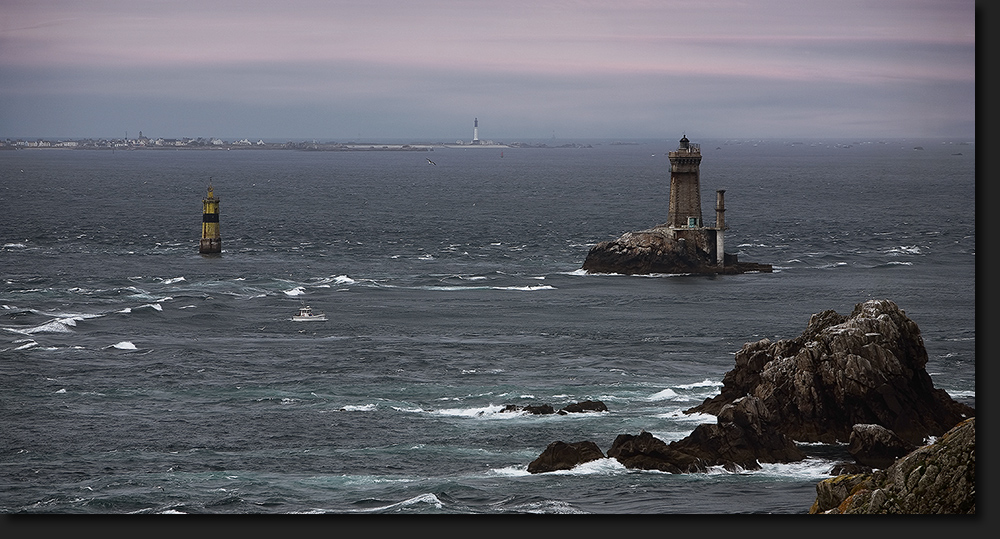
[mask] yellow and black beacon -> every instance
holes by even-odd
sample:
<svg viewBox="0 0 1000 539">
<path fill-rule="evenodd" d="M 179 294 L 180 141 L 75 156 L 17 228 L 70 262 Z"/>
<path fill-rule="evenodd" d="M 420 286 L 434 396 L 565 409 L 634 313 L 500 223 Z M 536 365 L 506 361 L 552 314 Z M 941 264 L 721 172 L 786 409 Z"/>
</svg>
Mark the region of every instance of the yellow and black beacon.
<svg viewBox="0 0 1000 539">
<path fill-rule="evenodd" d="M 199 250 L 200 254 L 220 254 L 222 247 L 219 218 L 219 198 L 214 195 L 213 188 L 211 182 L 208 188 L 207 197 L 203 199 L 203 210 L 202 233 L 200 241 Z"/>
</svg>

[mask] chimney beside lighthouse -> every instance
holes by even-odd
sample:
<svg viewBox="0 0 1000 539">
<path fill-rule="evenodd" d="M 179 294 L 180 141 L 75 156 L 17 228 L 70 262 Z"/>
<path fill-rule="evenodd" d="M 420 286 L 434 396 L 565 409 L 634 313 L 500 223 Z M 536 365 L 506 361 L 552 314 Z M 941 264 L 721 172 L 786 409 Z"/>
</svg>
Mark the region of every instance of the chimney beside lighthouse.
<svg viewBox="0 0 1000 539">
<path fill-rule="evenodd" d="M 725 190 L 717 190 L 716 211 L 716 248 L 717 258 L 716 262 L 719 266 L 723 266 L 725 257 L 724 250 L 724 231 L 726 228 L 724 214 L 725 210 L 724 201 L 724 196 Z"/>
</svg>

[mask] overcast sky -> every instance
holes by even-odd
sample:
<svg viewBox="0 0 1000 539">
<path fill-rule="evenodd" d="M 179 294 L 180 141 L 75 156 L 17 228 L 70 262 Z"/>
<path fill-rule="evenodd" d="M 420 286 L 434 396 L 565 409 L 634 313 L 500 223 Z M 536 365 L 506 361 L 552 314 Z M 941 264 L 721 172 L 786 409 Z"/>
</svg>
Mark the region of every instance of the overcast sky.
<svg viewBox="0 0 1000 539">
<path fill-rule="evenodd" d="M 507 142 L 537 138 L 676 138 L 682 131 L 690 138 L 831 138 L 953 137 L 975 139 L 975 0 L 493 0 L 231 0 L 0 0 L 0 138 L 136 137 L 141 130 L 147 137 L 343 141 L 356 140 L 469 141 L 478 117 L 480 139 Z"/>
</svg>

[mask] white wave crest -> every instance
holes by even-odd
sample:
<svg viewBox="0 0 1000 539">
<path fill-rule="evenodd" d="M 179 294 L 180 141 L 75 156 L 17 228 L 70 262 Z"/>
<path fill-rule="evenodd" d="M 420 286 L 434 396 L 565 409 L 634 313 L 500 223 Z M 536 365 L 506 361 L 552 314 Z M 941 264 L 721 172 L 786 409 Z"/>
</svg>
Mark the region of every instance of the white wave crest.
<svg viewBox="0 0 1000 539">
<path fill-rule="evenodd" d="M 430 505 L 439 509 L 444 505 L 437 496 L 432 493 L 424 493 L 400 502 L 384 506 L 357 510 L 359 512 L 379 512 L 390 511 L 416 505 Z"/>
<path fill-rule="evenodd" d="M 681 408 L 661 414 L 657 414 L 655 417 L 700 424 L 703 423 L 711 423 L 713 424 L 717 422 L 717 417 L 711 414 L 697 413 L 686 414 Z"/>
<path fill-rule="evenodd" d="M 678 397 L 678 394 L 670 388 L 668 388 L 655 393 L 647 399 L 651 401 L 668 400 L 674 399 Z"/>
<path fill-rule="evenodd" d="M 901 246 L 890 248 L 886 252 L 890 255 L 916 255 L 921 254 L 921 249 L 915 245 L 910 246 Z"/>
<path fill-rule="evenodd" d="M 7 328 L 14 332 L 26 334 L 43 333 L 72 333 L 72 327 L 76 325 L 77 320 L 82 320 L 82 318 L 75 318 L 60 318 L 31 328 L 19 329 Z"/>
<path fill-rule="evenodd" d="M 709 379 L 705 379 L 704 381 L 687 384 L 683 384 L 676 387 L 683 389 L 688 389 L 710 387 L 718 387 L 722 386 L 722 382 Z"/>
<path fill-rule="evenodd" d="M 364 405 L 345 405 L 340 408 L 341 411 L 373 411 L 377 408 L 375 404 L 366 404 Z"/>
<path fill-rule="evenodd" d="M 284 291 L 285 294 L 289 296 L 296 296 L 301 295 L 305 293 L 305 289 L 303 287 L 299 286 L 289 290 Z"/>
<path fill-rule="evenodd" d="M 121 341 L 111 346 L 114 348 L 125 350 L 133 350 L 137 349 L 133 343 L 129 341 Z"/>
<path fill-rule="evenodd" d="M 166 279 L 163 282 L 163 284 L 173 284 L 179 282 L 186 281 L 185 277 L 181 276 L 181 277 Z"/>
<path fill-rule="evenodd" d="M 526 291 L 549 290 L 553 290 L 556 288 L 550 285 L 549 285 L 531 285 L 527 286 L 519 286 L 497 287 L 492 287 L 493 289 L 498 290 L 511 290 Z"/>
<path fill-rule="evenodd" d="M 481 417 L 488 416 L 493 417 L 504 416 L 517 417 L 519 414 L 499 414 L 503 407 L 498 405 L 490 405 L 485 407 L 463 408 L 441 409 L 436 410 L 432 413 L 439 415 L 462 417 Z"/>
</svg>

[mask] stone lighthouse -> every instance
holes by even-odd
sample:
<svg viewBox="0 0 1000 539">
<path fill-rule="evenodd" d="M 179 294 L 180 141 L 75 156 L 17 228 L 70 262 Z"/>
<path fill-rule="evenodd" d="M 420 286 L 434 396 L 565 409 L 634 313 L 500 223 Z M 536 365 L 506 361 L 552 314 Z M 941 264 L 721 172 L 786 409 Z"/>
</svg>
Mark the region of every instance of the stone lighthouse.
<svg viewBox="0 0 1000 539">
<path fill-rule="evenodd" d="M 685 135 L 681 137 L 678 149 L 668 152 L 671 169 L 667 222 L 645 230 L 624 233 L 618 239 L 596 243 L 590 250 L 582 268 L 589 273 L 650 274 L 660 273 L 681 274 L 734 274 L 752 272 L 772 272 L 772 265 L 738 261 L 736 254 L 725 254 L 724 232 L 727 228 L 725 214 L 724 189 L 716 192 L 716 222 L 714 227 L 705 225 L 702 221 L 699 168 L 702 158 L 700 145 L 691 143 Z"/>
<path fill-rule="evenodd" d="M 696 228 L 702 226 L 702 216 L 700 194 L 700 184 L 699 169 L 702 158 L 699 144 L 690 143 L 686 136 L 682 136 L 677 150 L 668 152 L 668 156 L 671 166 L 670 188 L 667 225 L 673 228 Z"/>
</svg>

